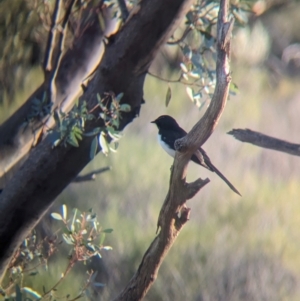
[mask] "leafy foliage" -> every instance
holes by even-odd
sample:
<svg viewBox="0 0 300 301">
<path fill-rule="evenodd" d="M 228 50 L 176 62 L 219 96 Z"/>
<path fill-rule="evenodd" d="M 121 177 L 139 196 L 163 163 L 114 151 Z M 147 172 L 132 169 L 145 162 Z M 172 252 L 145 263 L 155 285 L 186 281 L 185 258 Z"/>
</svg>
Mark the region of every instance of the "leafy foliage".
<svg viewBox="0 0 300 301">
<path fill-rule="evenodd" d="M 49 102 L 49 98 L 47 96 L 47 92 L 44 92 L 42 99 L 34 98 L 32 101 L 32 103 L 31 112 L 29 116 L 27 116 L 27 123 L 34 120 L 40 120 L 47 116 L 51 113 L 51 109 L 53 104 L 52 102 Z"/>
<path fill-rule="evenodd" d="M 88 111 L 86 102 L 84 100 L 79 106 L 78 101 L 73 108 L 68 114 L 61 112 L 55 111 L 54 115 L 56 126 L 54 130 L 51 130 L 52 134 L 53 146 L 55 147 L 61 144 L 65 146 L 70 145 L 77 147 L 79 146 L 79 142 L 83 139 L 83 136 L 96 136 L 92 141 L 90 155 L 92 160 L 97 152 L 99 144 L 103 153 L 106 155 L 111 151 L 115 152 L 118 146 L 118 141 L 121 137 L 121 133 L 115 129 L 119 127 L 121 112 L 129 112 L 131 108 L 129 104 L 121 104 L 120 101 L 123 95 L 122 93 L 116 96 L 112 93 L 107 93 L 103 99 L 97 93 L 97 100 L 98 104 L 90 111 Z M 104 126 L 96 128 L 89 132 L 85 132 L 85 128 L 86 122 L 95 118 L 103 120 Z M 97 116 L 93 113 L 98 107 L 101 111 Z"/>
<path fill-rule="evenodd" d="M 88 111 L 86 102 L 84 101 L 79 106 L 78 101 L 69 113 L 65 113 L 61 111 L 58 114 L 58 111 L 54 111 L 54 117 L 56 124 L 56 129 L 49 131 L 53 133 L 53 146 L 55 147 L 62 143 L 65 147 L 68 144 L 78 148 L 79 144 L 79 141 L 82 140 L 86 121 L 94 119 L 94 115 L 90 114 Z"/>
<path fill-rule="evenodd" d="M 69 300 L 68 296 L 63 297 L 57 295 L 57 288 L 71 271 L 75 264 L 81 261 L 88 261 L 94 256 L 101 256 L 102 249 L 107 251 L 113 249 L 109 246 L 103 244 L 107 234 L 111 233 L 113 229 L 102 229 L 93 210 L 89 208 L 88 212 L 81 212 L 77 209 L 74 209 L 72 214 L 68 219 L 67 206 L 63 204 L 61 213 L 54 212 L 51 214 L 52 218 L 61 222 L 62 226 L 60 230 L 63 240 L 69 247 L 68 263 L 59 280 L 50 288 L 46 289 L 45 284 L 43 287 L 43 292 L 37 292 L 34 288 L 28 287 L 22 285 L 22 280 L 24 276 L 35 276 L 39 274 L 39 268 L 44 267 L 47 271 L 47 263 L 49 259 L 58 249 L 61 242 L 56 234 L 51 237 L 46 237 L 43 241 L 37 242 L 36 236 L 34 232 L 28 236 L 18 250 L 10 264 L 7 277 L 9 281 L 8 285 L 0 291 L 5 300 L 12 301 L 23 300 L 26 295 L 28 300 L 50 300 L 54 298 Z M 96 282 L 97 273 L 88 270 L 88 276 L 85 283 L 79 291 L 75 299 L 90 293 L 88 291 L 92 286 L 101 287 L 105 284 Z"/>
<path fill-rule="evenodd" d="M 197 0 L 186 15 L 185 29 L 181 29 L 182 33 L 180 38 L 176 39 L 172 37 L 168 44 L 179 47 L 181 53 L 180 74 L 179 79 L 171 82 L 176 83 L 181 83 L 185 85 L 187 95 L 192 102 L 201 110 L 205 104 L 212 96 L 216 83 L 216 73 L 215 69 L 216 61 L 216 30 L 217 16 L 219 8 L 219 1 L 205 0 Z M 233 17 L 242 25 L 246 23 L 248 13 L 252 3 L 248 1 L 232 1 L 230 8 Z M 168 88 L 166 99 L 166 105 L 168 105 L 171 93 Z"/>
</svg>

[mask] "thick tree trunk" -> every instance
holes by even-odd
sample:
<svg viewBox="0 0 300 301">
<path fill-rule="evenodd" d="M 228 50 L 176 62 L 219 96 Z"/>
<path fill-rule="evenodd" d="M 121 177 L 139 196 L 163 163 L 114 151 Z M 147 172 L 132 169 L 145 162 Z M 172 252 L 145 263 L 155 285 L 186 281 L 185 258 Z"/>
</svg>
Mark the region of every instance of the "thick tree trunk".
<svg viewBox="0 0 300 301">
<path fill-rule="evenodd" d="M 130 104 L 132 111 L 122 115 L 120 131 L 138 115 L 143 99 L 143 85 L 147 70 L 160 46 L 166 42 L 172 31 L 185 14 L 192 2 L 191 0 L 144 0 L 139 4 L 138 11 L 131 16 L 120 32 L 111 38 L 107 46 L 101 63 L 95 75 L 81 99 L 87 101 L 89 109 L 97 104 L 96 95 L 112 91 L 116 94 L 123 92 L 122 102 Z M 7 184 L 0 198 L 0 275 L 4 273 L 6 267 L 14 251 L 19 245 L 29 231 L 40 219 L 58 195 L 76 176 L 90 160 L 91 137 L 84 139 L 78 148 L 59 146 L 53 149 L 51 142 L 46 138 L 32 150 L 27 160 Z M 101 120 L 93 120 L 88 125 L 89 129 L 102 125 Z"/>
</svg>

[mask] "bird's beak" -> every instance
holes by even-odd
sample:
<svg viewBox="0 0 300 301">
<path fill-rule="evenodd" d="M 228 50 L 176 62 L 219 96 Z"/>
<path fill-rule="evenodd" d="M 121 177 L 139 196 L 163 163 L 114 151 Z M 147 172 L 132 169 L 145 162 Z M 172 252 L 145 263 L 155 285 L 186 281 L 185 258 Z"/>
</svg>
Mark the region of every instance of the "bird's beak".
<svg viewBox="0 0 300 301">
<path fill-rule="evenodd" d="M 149 123 L 156 123 L 156 121 L 152 121 Z"/>
</svg>

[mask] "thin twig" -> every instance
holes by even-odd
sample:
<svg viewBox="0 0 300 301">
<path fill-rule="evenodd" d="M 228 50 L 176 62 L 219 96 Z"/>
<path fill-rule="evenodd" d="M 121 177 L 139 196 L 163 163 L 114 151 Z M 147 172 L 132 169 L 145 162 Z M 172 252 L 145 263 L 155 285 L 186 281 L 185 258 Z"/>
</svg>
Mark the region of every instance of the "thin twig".
<svg viewBox="0 0 300 301">
<path fill-rule="evenodd" d="M 69 273 L 76 262 L 77 261 L 70 261 L 67 266 L 64 273 L 63 273 L 61 277 L 52 288 L 47 291 L 43 294 L 43 298 L 44 297 L 50 293 L 52 291 L 57 288 L 59 284 L 63 281 L 68 274 Z"/>
<path fill-rule="evenodd" d="M 163 78 L 148 71 L 148 74 L 151 76 L 166 82 L 171 83 L 177 83 L 181 82 L 182 84 L 181 80 L 181 76 L 176 80 L 171 80 Z M 187 84 L 186 82 L 185 84 Z"/>
<path fill-rule="evenodd" d="M 170 45 L 176 45 L 183 41 L 185 39 L 192 29 L 191 25 L 190 27 L 189 25 L 185 30 L 182 36 L 178 39 L 174 41 L 168 41 L 167 44 Z"/>
<path fill-rule="evenodd" d="M 52 62 L 55 49 L 55 45 L 56 37 L 58 32 L 56 28 L 55 27 L 57 26 L 58 20 L 60 14 L 61 6 L 61 0 L 56 0 L 54 9 L 52 17 L 52 22 L 48 37 L 43 65 L 45 76 L 46 79 L 51 70 Z"/>
<path fill-rule="evenodd" d="M 96 179 L 96 175 L 103 173 L 107 171 L 111 170 L 111 167 L 105 167 L 91 172 L 87 174 L 80 176 L 78 176 L 71 182 L 76 183 L 77 183 L 89 181 L 94 181 Z"/>
<path fill-rule="evenodd" d="M 168 83 L 174 83 L 174 84 L 178 83 L 182 84 L 186 86 L 195 86 L 203 90 L 205 86 L 202 86 L 204 85 L 198 84 L 197 85 L 197 80 L 194 82 L 189 83 L 181 80 L 181 76 L 179 79 L 175 80 L 171 80 L 163 78 L 148 71 L 148 74 L 153 77 Z M 207 87 L 212 86 L 212 84 L 208 84 Z"/>
</svg>

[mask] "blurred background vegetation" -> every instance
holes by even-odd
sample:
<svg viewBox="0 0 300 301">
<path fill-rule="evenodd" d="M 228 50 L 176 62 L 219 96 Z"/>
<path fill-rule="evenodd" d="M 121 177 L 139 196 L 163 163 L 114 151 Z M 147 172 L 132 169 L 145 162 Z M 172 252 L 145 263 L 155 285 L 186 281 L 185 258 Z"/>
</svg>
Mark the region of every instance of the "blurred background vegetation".
<svg viewBox="0 0 300 301">
<path fill-rule="evenodd" d="M 247 128 L 299 144 L 300 102 L 300 1 L 261 1 L 254 1 L 253 11 L 257 14 L 250 17 L 248 25 L 235 27 L 232 49 L 232 80 L 238 87 L 238 94 L 231 96 L 221 120 L 216 130 L 204 146 L 212 161 L 242 193 L 243 197 L 239 198 L 215 175 L 190 164 L 188 179 L 209 177 L 212 181 L 188 204 L 192 208 L 190 220 L 163 264 L 157 280 L 144 300 L 188 300 L 207 301 L 232 300 L 299 300 L 300 296 L 300 162 L 298 158 L 285 154 L 263 149 L 236 141 L 225 133 L 234 128 Z M 70 184 L 55 203 L 53 211 L 58 211 L 61 204 L 67 204 L 70 209 L 76 207 L 83 211 L 93 207 L 103 228 L 113 228 L 114 232 L 107 236 L 106 243 L 113 247 L 113 251 L 105 252 L 99 268 L 98 280 L 107 285 L 99 290 L 104 301 L 115 296 L 129 280 L 137 268 L 145 251 L 155 235 L 158 214 L 167 192 L 170 168 L 172 161 L 161 149 L 156 141 L 157 129 L 149 122 L 163 114 L 173 115 L 187 131 L 199 119 L 205 109 L 199 110 L 187 97 L 184 84 L 171 84 L 172 98 L 169 107 L 164 106 L 168 84 L 148 75 L 145 85 L 145 103 L 142 108 L 140 117 L 126 128 L 117 153 L 106 157 L 100 153 L 83 172 L 87 172 L 110 165 L 111 170 L 98 176 L 94 182 Z M 0 7 L 0 122 L 4 121 L 34 90 L 41 83 L 42 71 L 40 67 L 43 57 L 43 48 L 46 28 L 33 12 L 35 1 L 11 0 L 1 0 Z M 39 275 L 23 279 L 26 284 L 39 290 L 57 280 L 67 264 L 67 255 L 63 253 L 50 260 L 48 271 L 39 270 Z M 169 45 L 163 49 L 149 70 L 165 78 L 175 78 L 179 70 L 179 61 Z M 85 276 L 83 266 L 78 266 L 59 289 L 63 296 L 82 284 Z"/>
</svg>

